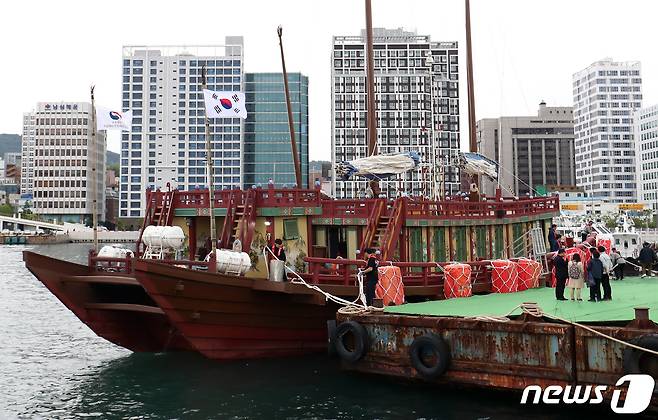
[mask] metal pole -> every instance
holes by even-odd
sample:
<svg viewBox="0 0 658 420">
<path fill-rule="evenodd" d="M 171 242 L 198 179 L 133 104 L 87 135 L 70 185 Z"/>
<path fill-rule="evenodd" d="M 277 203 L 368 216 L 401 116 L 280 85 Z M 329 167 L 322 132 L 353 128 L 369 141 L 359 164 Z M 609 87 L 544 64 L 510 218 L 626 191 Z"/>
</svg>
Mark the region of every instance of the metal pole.
<svg viewBox="0 0 658 420">
<path fill-rule="evenodd" d="M 210 222 L 210 229 L 211 251 L 214 257 L 216 253 L 216 234 L 214 210 L 214 187 L 212 154 L 209 119 L 206 111 L 205 122 L 206 152 L 207 164 L 209 199 L 209 205 L 208 203 Z M 206 90 L 207 88 L 206 65 L 202 66 L 202 90 Z"/>
<path fill-rule="evenodd" d="M 295 139 L 294 126 L 288 82 L 282 40 L 282 26 L 278 26 L 277 31 L 279 39 L 280 51 L 282 64 L 284 84 L 287 108 L 289 128 L 291 141 L 291 146 L 297 186 L 298 190 L 302 188 L 302 182 L 300 162 Z"/>
<path fill-rule="evenodd" d="M 89 165 L 91 165 L 91 177 L 92 209 L 93 239 L 94 247 L 94 251 L 98 252 L 98 236 L 97 227 L 98 223 L 97 206 L 97 198 L 98 193 L 97 188 L 97 175 L 96 170 L 97 162 L 94 160 L 98 159 L 96 143 L 97 139 L 97 125 L 96 121 L 95 98 L 94 94 L 95 86 L 91 86 L 90 90 L 91 94 L 91 108 L 92 138 L 90 148 L 90 155 L 88 158 Z"/>
<path fill-rule="evenodd" d="M 377 153 L 376 118 L 376 105 L 375 98 L 374 75 L 374 62 L 373 39 L 372 16 L 371 0 L 365 0 L 366 26 L 366 73 L 367 95 L 367 121 L 368 143 L 368 157 Z"/>
<path fill-rule="evenodd" d="M 465 12 L 466 34 L 467 62 L 467 75 L 468 97 L 469 134 L 469 146 L 470 152 L 478 153 L 476 133 L 475 113 L 474 90 L 472 55 L 471 35 L 470 12 L 470 0 L 465 0 Z M 473 176 L 473 182 L 477 184 L 478 183 L 477 176 Z"/>
</svg>

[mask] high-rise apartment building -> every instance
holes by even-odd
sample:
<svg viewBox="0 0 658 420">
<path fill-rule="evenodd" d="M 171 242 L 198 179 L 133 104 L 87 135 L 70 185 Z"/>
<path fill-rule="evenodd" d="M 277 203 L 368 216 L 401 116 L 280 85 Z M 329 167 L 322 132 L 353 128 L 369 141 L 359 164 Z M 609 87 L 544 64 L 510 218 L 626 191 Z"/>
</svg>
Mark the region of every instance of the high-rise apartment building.
<svg viewBox="0 0 658 420">
<path fill-rule="evenodd" d="M 634 114 L 634 133 L 637 165 L 638 201 L 645 203 L 654 210 L 658 210 L 658 105 L 644 108 L 637 110 Z"/>
<path fill-rule="evenodd" d="M 131 46 L 123 48 L 123 61 L 122 108 L 133 112 L 132 132 L 121 134 L 120 217 L 139 218 L 144 216 L 146 188 L 164 189 L 169 185 L 173 188 L 184 189 L 207 188 L 206 162 L 205 111 L 201 76 L 203 66 L 207 69 L 207 88 L 216 91 L 242 91 L 244 86 L 243 73 L 243 37 L 226 37 L 224 46 Z M 210 118 L 210 127 L 214 168 L 213 187 L 217 189 L 242 187 L 241 169 L 242 165 L 243 123 L 241 118 Z"/>
<path fill-rule="evenodd" d="M 248 115 L 244 126 L 243 179 L 244 188 L 251 188 L 254 184 L 266 186 L 271 179 L 277 187 L 296 185 L 296 180 L 292 154 L 285 93 L 282 73 L 246 73 L 244 85 Z M 288 78 L 297 150 L 300 162 L 303 188 L 308 184 L 309 163 L 308 156 L 308 77 L 298 73 L 289 73 Z"/>
<path fill-rule="evenodd" d="M 33 189 L 34 154 L 35 137 L 36 133 L 36 113 L 33 112 L 23 113 L 23 132 L 21 142 L 21 180 L 20 189 L 22 194 L 33 194 Z"/>
<path fill-rule="evenodd" d="M 637 197 L 635 150 L 632 128 L 633 124 L 632 110 L 641 108 L 642 91 L 641 66 L 639 62 L 616 62 L 609 58 L 596 62 L 573 75 L 574 123 L 576 162 L 576 177 L 578 185 L 583 187 L 588 195 L 604 198 L 614 203 L 635 202 Z"/>
<path fill-rule="evenodd" d="M 92 131 L 91 104 L 83 102 L 43 102 L 37 104 L 36 113 L 26 114 L 23 132 L 33 135 L 33 143 L 23 143 L 23 162 L 33 162 L 33 173 L 26 185 L 32 185 L 33 202 L 36 213 L 50 219 L 73 222 L 91 222 L 93 202 L 93 183 L 96 183 L 98 221 L 104 221 L 104 181 L 106 144 L 104 132 L 98 132 L 94 145 Z M 93 179 L 92 168 L 96 168 L 96 179 Z"/>
<path fill-rule="evenodd" d="M 483 192 L 488 195 L 494 195 L 499 182 L 504 193 L 511 193 L 517 196 L 534 193 L 534 189 L 541 185 L 575 186 L 574 129 L 572 107 L 548 107 L 545 102 L 541 102 L 536 116 L 516 116 L 482 119 L 477 122 L 478 150 L 487 157 L 498 162 L 500 166 L 498 183 L 491 182 L 487 177 L 482 177 Z"/>
<path fill-rule="evenodd" d="M 374 65 L 377 117 L 377 141 L 379 153 L 384 154 L 415 151 L 420 154 L 422 163 L 417 169 L 381 183 L 382 189 L 390 196 L 405 193 L 419 195 L 429 195 L 434 186 L 435 175 L 447 160 L 452 159 L 445 173 L 446 189 L 447 193 L 459 191 L 459 177 L 455 162 L 460 149 L 458 53 L 457 42 L 432 42 L 429 36 L 420 36 L 413 32 L 374 28 Z M 367 124 L 365 30 L 359 36 L 334 36 L 332 53 L 332 162 L 349 161 L 367 156 Z M 366 186 L 365 179 L 344 181 L 335 180 L 334 195 L 340 198 L 358 197 L 364 193 Z"/>
</svg>

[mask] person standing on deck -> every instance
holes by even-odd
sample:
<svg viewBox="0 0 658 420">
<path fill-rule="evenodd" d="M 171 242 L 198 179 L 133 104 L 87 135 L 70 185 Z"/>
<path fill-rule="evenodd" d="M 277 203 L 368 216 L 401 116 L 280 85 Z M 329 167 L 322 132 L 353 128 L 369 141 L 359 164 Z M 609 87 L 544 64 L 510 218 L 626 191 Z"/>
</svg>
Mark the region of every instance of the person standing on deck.
<svg viewBox="0 0 658 420">
<path fill-rule="evenodd" d="M 568 267 L 567 262 L 565 258 L 565 249 L 559 249 L 556 256 L 554 257 L 553 262 L 555 269 L 556 283 L 556 287 L 555 291 L 556 299 L 562 301 L 567 300 L 564 296 L 564 292 L 567 280 L 569 276 L 568 273 Z"/>
<path fill-rule="evenodd" d="M 592 277 L 591 282 L 589 279 L 588 282 L 590 289 L 590 297 L 589 301 L 594 302 L 601 301 L 601 292 L 600 287 L 604 269 L 603 270 L 603 265 L 599 258 L 599 252 L 594 248 L 592 248 L 591 251 L 592 258 L 589 262 L 587 266 L 588 276 Z"/>
<path fill-rule="evenodd" d="M 365 292 L 366 302 L 368 306 L 372 306 L 374 300 L 376 287 L 378 280 L 378 262 L 376 256 L 375 250 L 371 248 L 365 249 L 365 255 L 367 263 L 366 268 L 362 271 L 366 276 Z"/>
<path fill-rule="evenodd" d="M 603 289 L 603 296 L 602 300 L 612 300 L 611 293 L 610 278 L 610 274 L 612 270 L 613 265 L 610 256 L 607 256 L 605 247 L 601 245 L 598 248 L 600 255 L 599 259 L 603 265 L 603 273 L 602 277 L 601 282 Z"/>
<path fill-rule="evenodd" d="M 639 254 L 639 258 L 638 259 L 642 267 L 642 273 L 641 277 L 643 278 L 648 275 L 652 276 L 652 269 L 654 264 L 656 260 L 656 255 L 648 242 L 644 242 L 643 247 Z"/>
<path fill-rule="evenodd" d="M 623 280 L 624 276 L 624 272 L 626 261 L 621 255 L 616 248 L 612 248 L 610 256 L 614 268 L 613 270 L 616 280 Z"/>
<path fill-rule="evenodd" d="M 575 291 L 575 300 L 582 301 L 581 293 L 584 285 L 584 268 L 579 254 L 574 254 L 571 261 L 568 264 L 568 269 L 569 279 L 567 287 L 570 289 L 570 300 L 574 301 L 574 289 Z"/>
<path fill-rule="evenodd" d="M 286 256 L 282 241 L 281 239 L 276 239 L 274 245 L 274 247 L 273 252 L 277 259 L 285 262 L 286 260 Z"/>
<path fill-rule="evenodd" d="M 552 225 L 549 229 L 548 234 L 548 243 L 549 241 L 550 252 L 554 252 L 558 250 L 559 248 L 556 233 L 557 224 L 552 224 Z"/>
</svg>

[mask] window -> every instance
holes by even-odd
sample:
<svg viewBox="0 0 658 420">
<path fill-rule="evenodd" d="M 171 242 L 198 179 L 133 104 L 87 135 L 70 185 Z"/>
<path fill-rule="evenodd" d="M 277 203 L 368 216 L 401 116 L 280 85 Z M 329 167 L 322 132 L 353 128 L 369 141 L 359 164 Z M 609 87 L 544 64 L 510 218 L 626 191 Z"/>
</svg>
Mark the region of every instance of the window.
<svg viewBox="0 0 658 420">
<path fill-rule="evenodd" d="M 283 223 L 284 231 L 284 238 L 282 239 L 288 240 L 299 239 L 299 230 L 298 228 L 297 219 L 284 219 Z"/>
</svg>

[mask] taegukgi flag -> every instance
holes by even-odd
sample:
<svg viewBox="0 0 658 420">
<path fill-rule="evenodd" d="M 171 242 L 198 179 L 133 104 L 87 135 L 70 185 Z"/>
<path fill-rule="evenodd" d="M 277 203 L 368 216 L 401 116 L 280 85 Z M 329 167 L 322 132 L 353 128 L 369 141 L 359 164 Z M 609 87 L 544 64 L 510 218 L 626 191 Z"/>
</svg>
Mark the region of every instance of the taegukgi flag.
<svg viewBox="0 0 658 420">
<path fill-rule="evenodd" d="M 132 123 L 132 111 L 123 112 L 107 108 L 96 107 L 97 130 L 119 129 L 121 130 L 130 131 Z"/>
<path fill-rule="evenodd" d="M 226 118 L 239 117 L 245 119 L 247 118 L 247 113 L 244 93 L 240 92 L 217 92 L 205 89 L 203 90 L 206 110 L 206 114 L 208 118 Z"/>
</svg>

